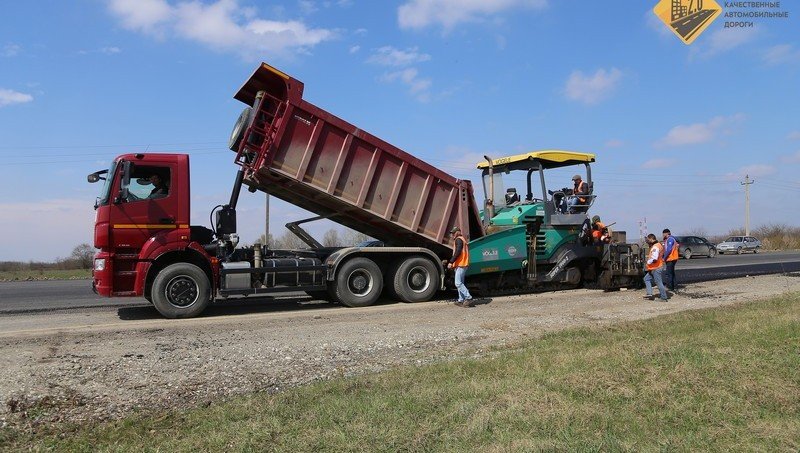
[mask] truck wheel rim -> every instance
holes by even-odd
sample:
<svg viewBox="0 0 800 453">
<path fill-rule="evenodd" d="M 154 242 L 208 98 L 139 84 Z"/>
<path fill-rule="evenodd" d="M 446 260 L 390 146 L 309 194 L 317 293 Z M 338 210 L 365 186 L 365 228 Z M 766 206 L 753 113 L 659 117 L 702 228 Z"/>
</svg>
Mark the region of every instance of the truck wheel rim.
<svg viewBox="0 0 800 453">
<path fill-rule="evenodd" d="M 170 305 L 182 309 L 192 306 L 199 298 L 198 284 L 194 279 L 188 276 L 182 275 L 171 279 L 166 286 L 165 293 L 166 298 Z"/>
<path fill-rule="evenodd" d="M 374 282 L 370 273 L 362 269 L 356 269 L 348 275 L 347 282 L 349 291 L 354 295 L 359 297 L 363 297 L 369 294 L 373 288 Z"/>
<path fill-rule="evenodd" d="M 414 293 L 421 293 L 427 290 L 431 283 L 431 277 L 429 272 L 422 266 L 416 266 L 410 270 L 407 276 L 407 285 Z"/>
</svg>

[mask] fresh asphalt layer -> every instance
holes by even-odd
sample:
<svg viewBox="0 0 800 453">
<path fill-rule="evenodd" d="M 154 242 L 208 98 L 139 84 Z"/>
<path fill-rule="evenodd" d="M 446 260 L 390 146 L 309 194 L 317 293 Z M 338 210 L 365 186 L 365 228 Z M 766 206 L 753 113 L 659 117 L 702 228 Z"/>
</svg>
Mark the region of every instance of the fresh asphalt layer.
<svg viewBox="0 0 800 453">
<path fill-rule="evenodd" d="M 92 292 L 90 280 L 52 280 L 41 281 L 0 282 L 0 316 L 18 313 L 31 313 L 57 310 L 141 307 L 150 306 L 144 298 L 102 298 Z M 800 272 L 800 252 L 761 252 L 757 254 L 725 255 L 709 258 L 701 257 L 678 261 L 676 269 L 677 281 L 684 283 L 766 274 Z M 264 297 L 237 300 L 234 305 L 241 307 L 251 305 L 277 302 L 289 308 L 297 302 L 310 300 L 304 293 L 284 294 L 274 300 Z"/>
</svg>

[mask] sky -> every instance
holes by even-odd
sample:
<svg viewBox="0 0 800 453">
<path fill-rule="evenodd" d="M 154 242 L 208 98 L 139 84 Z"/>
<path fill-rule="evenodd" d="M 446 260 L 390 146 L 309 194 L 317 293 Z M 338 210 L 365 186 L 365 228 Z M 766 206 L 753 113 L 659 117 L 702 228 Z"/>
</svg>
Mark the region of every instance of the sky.
<svg viewBox="0 0 800 453">
<path fill-rule="evenodd" d="M 648 231 L 723 233 L 744 226 L 744 177 L 751 177 L 751 226 L 800 223 L 800 4 L 780 2 L 788 18 L 755 20 L 752 28 L 726 28 L 721 16 L 689 46 L 680 41 L 651 12 L 658 0 L 591 2 L 563 0 L 297 0 L 282 1 L 216 0 L 5 1 L 0 19 L 0 166 L 3 170 L 0 206 L 0 260 L 49 260 L 67 256 L 77 244 L 93 241 L 94 201 L 101 187 L 86 182 L 86 174 L 106 167 L 116 155 L 132 152 L 179 152 L 191 155 L 192 224 L 208 225 L 211 208 L 228 200 L 237 167 L 226 144 L 243 105 L 232 97 L 262 60 L 305 83 L 304 99 L 458 177 L 480 183 L 475 164 L 485 156 L 499 157 L 543 149 L 563 149 L 597 154 L 592 170 L 596 202 L 591 211 L 635 239 L 645 218 Z M 239 232 L 244 242 L 253 242 L 264 230 L 264 195 L 243 192 L 239 206 Z M 303 209 L 273 199 L 270 210 L 272 234 L 282 235 L 284 223 L 309 216 Z M 554 187 L 568 186 L 572 171 L 566 171 L 547 180 Z M 331 224 L 310 227 L 319 237 Z"/>
</svg>

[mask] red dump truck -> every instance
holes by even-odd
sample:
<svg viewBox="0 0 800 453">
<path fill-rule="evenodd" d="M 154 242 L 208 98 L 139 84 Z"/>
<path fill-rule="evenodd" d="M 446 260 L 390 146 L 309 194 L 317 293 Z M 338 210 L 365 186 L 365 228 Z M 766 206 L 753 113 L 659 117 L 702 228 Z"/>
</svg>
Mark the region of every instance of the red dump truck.
<svg viewBox="0 0 800 453">
<path fill-rule="evenodd" d="M 516 208 L 514 222 L 521 217 L 520 225 L 494 225 L 478 210 L 471 183 L 452 176 L 302 99 L 303 83 L 264 63 L 260 65 L 234 97 L 248 106 L 237 120 L 230 141 L 238 169 L 229 202 L 212 210 L 213 228 L 190 225 L 189 156 L 177 154 L 127 154 L 115 158 L 109 168 L 88 175 L 89 182 L 105 181 L 96 205 L 94 244 L 99 250 L 94 259 L 93 289 L 102 296 L 144 296 L 167 318 L 196 317 L 216 298 L 301 291 L 352 307 L 372 305 L 382 294 L 393 299 L 410 302 L 430 300 L 446 283 L 442 260 L 450 257 L 449 230 L 458 225 L 472 243 L 499 229 L 503 250 L 475 245 L 478 254 L 503 265 L 479 268 L 473 282 L 487 288 L 521 280 L 529 282 L 526 287 L 555 283 L 579 284 L 587 273 L 597 278 L 603 250 L 571 246 L 569 255 L 558 251 L 575 242 L 577 229 L 586 219 L 586 214 L 557 216 L 551 206 L 539 206 L 531 199 Z M 262 244 L 238 248 L 236 208 L 242 185 L 252 192 L 262 191 L 377 239 L 380 246 L 324 248 L 294 222 L 287 226 L 311 246 L 302 250 L 274 250 Z M 589 163 L 594 161 L 594 155 L 539 154 L 524 161 L 538 165 L 540 174 L 548 165 L 585 165 L 590 178 Z M 608 268 L 623 268 L 612 276 L 637 275 L 632 253 L 623 257 L 613 255 Z M 515 159 L 495 161 L 495 166 L 515 165 Z M 546 231 L 542 224 L 558 223 L 560 230 Z M 488 201 L 491 214 L 511 206 L 497 206 Z M 483 174 L 492 178 L 493 164 Z M 523 205 L 532 215 L 523 215 Z"/>
</svg>

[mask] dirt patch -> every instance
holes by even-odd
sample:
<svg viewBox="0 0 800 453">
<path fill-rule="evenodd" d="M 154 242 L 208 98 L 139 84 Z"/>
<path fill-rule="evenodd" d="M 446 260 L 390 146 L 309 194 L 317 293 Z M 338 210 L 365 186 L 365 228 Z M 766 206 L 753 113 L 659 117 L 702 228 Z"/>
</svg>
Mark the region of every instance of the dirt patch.
<svg viewBox="0 0 800 453">
<path fill-rule="evenodd" d="M 114 419 L 135 412 L 204 405 L 220 398 L 258 391 L 275 392 L 314 381 L 377 371 L 402 364 L 422 364 L 464 356 L 482 356 L 497 348 L 549 332 L 577 326 L 601 326 L 623 321 L 649 318 L 679 311 L 728 305 L 800 290 L 800 280 L 777 275 L 744 278 L 688 285 L 675 293 L 668 303 L 643 300 L 643 291 L 608 292 L 580 290 L 492 298 L 489 303 L 468 309 L 440 302 L 416 304 L 388 304 L 360 309 L 332 308 L 325 306 L 282 310 L 245 309 L 232 314 L 185 320 L 164 320 L 142 307 L 135 317 L 126 312 L 107 309 L 0 316 L 0 355 L 5 359 L 0 374 L 0 425 L 29 429 L 61 422 L 78 422 Z"/>
</svg>

